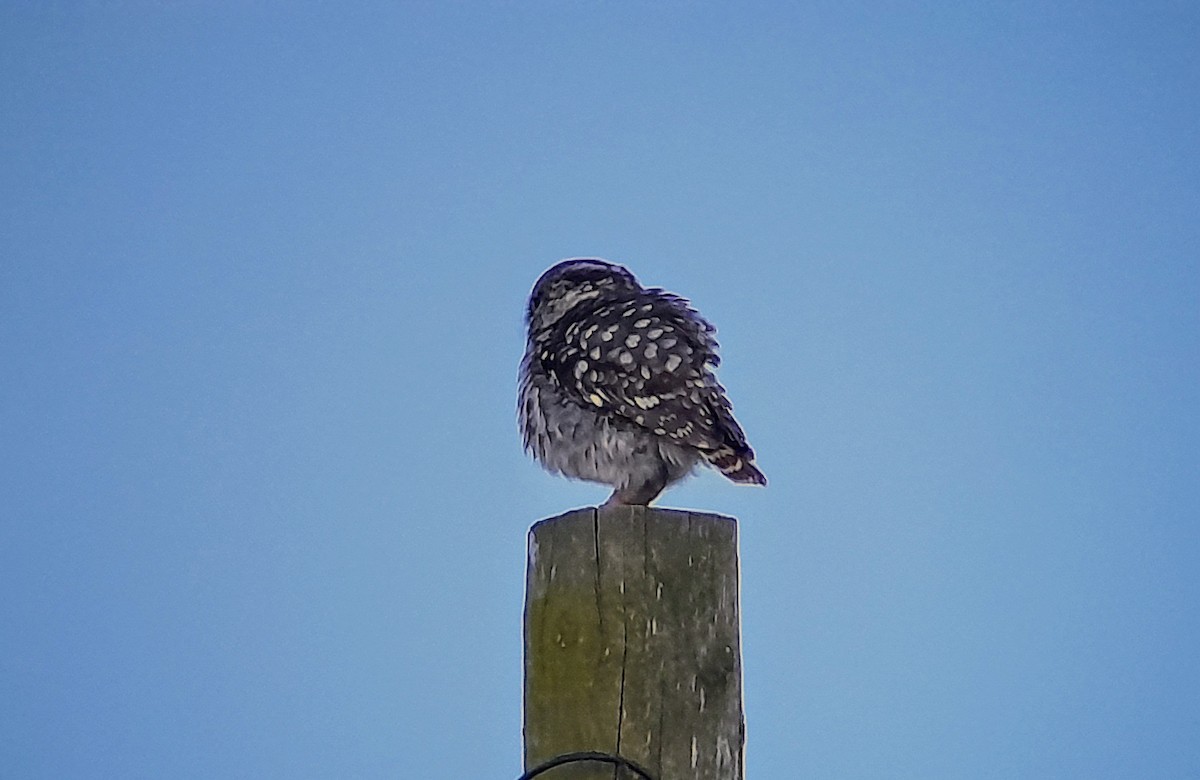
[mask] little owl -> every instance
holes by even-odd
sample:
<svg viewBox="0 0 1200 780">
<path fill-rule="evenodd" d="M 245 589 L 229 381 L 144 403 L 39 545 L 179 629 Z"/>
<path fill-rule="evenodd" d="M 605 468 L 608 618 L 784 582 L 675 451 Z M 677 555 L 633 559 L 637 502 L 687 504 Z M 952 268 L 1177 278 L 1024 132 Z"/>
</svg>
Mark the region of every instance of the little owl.
<svg viewBox="0 0 1200 780">
<path fill-rule="evenodd" d="M 766 478 L 754 464 L 754 454 L 713 371 L 719 363 L 715 330 L 685 299 L 657 288 L 643 288 L 627 269 L 602 259 L 568 259 L 547 270 L 533 287 L 526 314 L 528 329 L 526 351 L 520 367 L 518 414 L 524 446 L 549 471 L 614 487 L 607 504 L 648 505 L 669 485 L 687 476 L 702 459 L 734 482 L 766 485 Z"/>
</svg>

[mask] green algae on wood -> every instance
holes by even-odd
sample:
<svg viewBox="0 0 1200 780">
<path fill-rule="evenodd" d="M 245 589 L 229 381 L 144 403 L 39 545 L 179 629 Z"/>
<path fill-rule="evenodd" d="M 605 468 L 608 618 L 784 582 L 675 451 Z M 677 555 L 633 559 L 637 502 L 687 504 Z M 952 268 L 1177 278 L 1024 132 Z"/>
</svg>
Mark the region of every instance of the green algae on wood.
<svg viewBox="0 0 1200 780">
<path fill-rule="evenodd" d="M 743 777 L 743 727 L 736 520 L 718 515 L 637 507 L 583 509 L 537 523 L 530 532 L 525 613 L 525 768 L 567 752 L 588 751 L 614 752 L 639 763 L 660 779 L 739 780 Z M 553 770 L 555 780 L 589 780 L 614 777 L 613 766 L 574 764 Z"/>
</svg>

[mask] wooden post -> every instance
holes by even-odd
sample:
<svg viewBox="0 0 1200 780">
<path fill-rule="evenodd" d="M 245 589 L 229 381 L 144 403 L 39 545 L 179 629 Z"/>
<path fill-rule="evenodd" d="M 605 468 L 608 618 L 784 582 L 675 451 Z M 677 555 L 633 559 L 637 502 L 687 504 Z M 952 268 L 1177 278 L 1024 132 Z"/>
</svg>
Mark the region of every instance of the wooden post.
<svg viewBox="0 0 1200 780">
<path fill-rule="evenodd" d="M 567 752 L 588 751 L 616 754 L 636 762 L 658 780 L 742 780 L 744 738 L 736 520 L 717 515 L 639 507 L 581 509 L 534 524 L 529 535 L 525 621 L 524 743 L 526 771 Z M 571 763 L 545 772 L 545 780 L 633 779 L 633 772 L 595 763 Z"/>
</svg>

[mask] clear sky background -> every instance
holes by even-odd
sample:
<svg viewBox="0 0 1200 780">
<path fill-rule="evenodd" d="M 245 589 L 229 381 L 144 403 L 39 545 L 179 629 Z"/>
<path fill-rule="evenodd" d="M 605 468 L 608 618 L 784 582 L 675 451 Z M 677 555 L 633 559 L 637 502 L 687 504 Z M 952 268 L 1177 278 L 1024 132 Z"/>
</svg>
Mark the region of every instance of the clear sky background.
<svg viewBox="0 0 1200 780">
<path fill-rule="evenodd" d="M 766 490 L 737 487 L 705 471 L 660 502 L 740 517 L 749 778 L 1180 778 L 1200 775 L 1200 12 L 1194 2 L 817 3 L 4 3 L 0 34 L 0 776 L 16 778 L 513 778 L 520 772 L 521 630 L 526 529 L 537 519 L 603 500 L 606 490 L 545 475 L 521 451 L 513 417 L 525 297 L 539 273 L 563 256 L 594 255 L 625 263 L 644 281 L 686 295 L 718 326 L 726 361 L 720 373 L 771 483 Z"/>
</svg>

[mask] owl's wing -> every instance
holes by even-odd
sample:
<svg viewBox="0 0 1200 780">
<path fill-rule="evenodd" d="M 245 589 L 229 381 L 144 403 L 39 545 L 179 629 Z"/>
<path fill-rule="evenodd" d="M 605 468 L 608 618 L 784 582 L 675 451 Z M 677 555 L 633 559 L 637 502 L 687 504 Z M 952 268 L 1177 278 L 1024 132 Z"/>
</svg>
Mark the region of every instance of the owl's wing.
<svg viewBox="0 0 1200 780">
<path fill-rule="evenodd" d="M 548 362 L 562 387 L 578 402 L 616 415 L 654 433 L 704 451 L 710 460 L 728 454 L 754 458 L 723 389 L 711 371 L 719 362 L 713 327 L 682 299 L 655 289 L 633 300 L 600 304 L 582 313 L 566 327 Z"/>
</svg>

